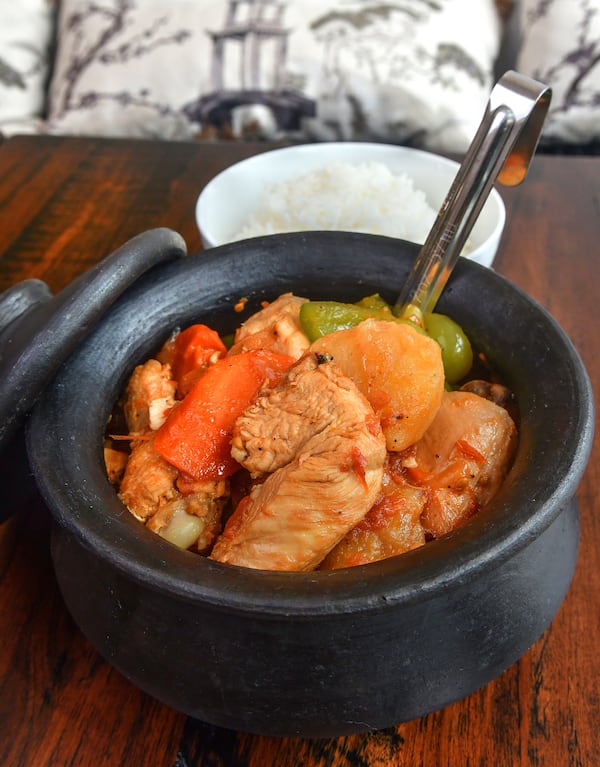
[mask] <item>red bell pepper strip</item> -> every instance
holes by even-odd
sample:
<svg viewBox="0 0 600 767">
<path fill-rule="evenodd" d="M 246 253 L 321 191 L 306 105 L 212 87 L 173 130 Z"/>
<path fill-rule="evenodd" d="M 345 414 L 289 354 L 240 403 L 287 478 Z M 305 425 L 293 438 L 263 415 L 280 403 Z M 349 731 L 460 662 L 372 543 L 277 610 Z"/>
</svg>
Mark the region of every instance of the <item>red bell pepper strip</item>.
<svg viewBox="0 0 600 767">
<path fill-rule="evenodd" d="M 210 366 L 182 401 L 173 408 L 164 424 L 157 430 L 154 440 L 154 448 L 163 458 L 187 475 L 200 479 L 214 479 L 230 476 L 241 467 L 230 455 L 233 428 L 236 420 L 250 404 L 265 381 L 273 385 L 294 362 L 293 358 L 265 350 L 253 350 L 221 358 Z"/>
<path fill-rule="evenodd" d="M 180 394 L 185 396 L 202 373 L 211 360 L 224 356 L 228 352 L 218 333 L 211 328 L 203 324 L 195 324 L 185 329 L 178 334 L 174 342 L 173 351 L 173 358 L 171 364 L 173 376 L 177 382 Z"/>
</svg>

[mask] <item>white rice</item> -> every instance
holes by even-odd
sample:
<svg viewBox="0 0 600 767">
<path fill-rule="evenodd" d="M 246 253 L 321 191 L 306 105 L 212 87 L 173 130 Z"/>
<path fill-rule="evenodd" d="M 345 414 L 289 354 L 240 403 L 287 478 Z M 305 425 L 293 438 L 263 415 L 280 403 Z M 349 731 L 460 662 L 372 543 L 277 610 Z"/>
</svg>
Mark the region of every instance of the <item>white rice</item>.
<svg viewBox="0 0 600 767">
<path fill-rule="evenodd" d="M 234 239 L 238 240 L 250 237 L 295 231 L 324 230 L 351 231 L 391 236 L 422 244 L 434 222 L 437 212 L 429 206 L 423 191 L 415 188 L 413 180 L 406 173 L 394 174 L 382 163 L 368 162 L 353 164 L 338 162 L 271 186 L 267 191 L 257 212 L 249 217 Z"/>
</svg>

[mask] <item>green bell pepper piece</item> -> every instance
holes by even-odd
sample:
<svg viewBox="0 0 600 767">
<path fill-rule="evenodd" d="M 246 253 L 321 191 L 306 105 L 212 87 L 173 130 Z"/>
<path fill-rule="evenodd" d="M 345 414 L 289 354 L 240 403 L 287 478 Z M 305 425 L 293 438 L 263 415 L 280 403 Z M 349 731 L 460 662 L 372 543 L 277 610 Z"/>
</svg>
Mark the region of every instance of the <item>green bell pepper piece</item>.
<svg viewBox="0 0 600 767">
<path fill-rule="evenodd" d="M 300 322 L 303 330 L 311 342 L 323 336 L 336 331 L 351 328 L 369 318 L 394 322 L 406 323 L 435 340 L 441 346 L 443 363 L 447 383 L 451 385 L 465 377 L 471 368 L 473 360 L 472 348 L 468 338 L 460 326 L 449 317 L 438 313 L 428 314 L 423 320 L 424 327 L 404 318 L 394 316 L 390 306 L 377 294 L 366 297 L 354 304 L 332 301 L 307 301 L 300 307 Z"/>
</svg>

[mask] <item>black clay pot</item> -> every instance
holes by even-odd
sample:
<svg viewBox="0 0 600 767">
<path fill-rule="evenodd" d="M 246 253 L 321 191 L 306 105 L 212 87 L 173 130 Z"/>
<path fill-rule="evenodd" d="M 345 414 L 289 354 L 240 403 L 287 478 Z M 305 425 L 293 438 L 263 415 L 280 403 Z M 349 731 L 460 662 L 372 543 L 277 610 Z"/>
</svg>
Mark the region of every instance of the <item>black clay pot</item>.
<svg viewBox="0 0 600 767">
<path fill-rule="evenodd" d="M 274 735 L 333 736 L 389 726 L 436 710 L 482 687 L 518 659 L 546 629 L 566 595 L 576 563 L 579 520 L 574 496 L 592 447 L 593 409 L 590 382 L 575 349 L 551 317 L 528 297 L 492 271 L 463 260 L 455 270 L 438 307 L 461 323 L 516 394 L 520 410 L 520 444 L 513 469 L 499 494 L 488 507 L 453 534 L 400 557 L 341 571 L 292 574 L 255 571 L 223 565 L 179 550 L 149 532 L 124 509 L 104 473 L 101 438 L 106 419 L 133 366 L 150 355 L 176 326 L 203 320 L 228 333 L 262 301 L 290 290 L 309 297 L 353 300 L 376 291 L 393 301 L 416 255 L 416 246 L 394 240 L 363 235 L 317 233 L 277 236 L 226 246 L 156 268 L 126 292 L 67 362 L 29 420 L 28 450 L 38 484 L 56 519 L 52 550 L 58 581 L 74 619 L 103 656 L 134 683 L 168 705 L 218 726 Z M 246 314 L 238 315 L 231 308 L 241 296 L 249 299 Z"/>
</svg>

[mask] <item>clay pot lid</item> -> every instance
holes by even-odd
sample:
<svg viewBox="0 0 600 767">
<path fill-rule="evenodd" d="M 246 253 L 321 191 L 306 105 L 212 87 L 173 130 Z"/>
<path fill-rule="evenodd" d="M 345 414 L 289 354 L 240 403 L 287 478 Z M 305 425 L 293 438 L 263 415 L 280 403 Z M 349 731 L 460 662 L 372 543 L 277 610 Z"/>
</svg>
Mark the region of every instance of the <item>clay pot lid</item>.
<svg viewBox="0 0 600 767">
<path fill-rule="evenodd" d="M 6 446 L 23 422 L 25 417 L 59 368 L 120 295 L 142 275 L 158 264 L 180 258 L 187 254 L 185 242 L 179 234 L 167 228 L 157 228 L 143 233 L 133 238 L 79 277 L 55 296 L 43 281 L 36 279 L 27 279 L 9 288 L 0 295 L 0 452 Z"/>
</svg>

